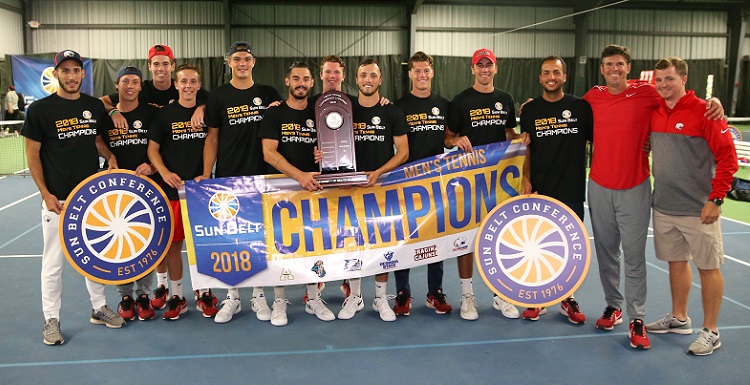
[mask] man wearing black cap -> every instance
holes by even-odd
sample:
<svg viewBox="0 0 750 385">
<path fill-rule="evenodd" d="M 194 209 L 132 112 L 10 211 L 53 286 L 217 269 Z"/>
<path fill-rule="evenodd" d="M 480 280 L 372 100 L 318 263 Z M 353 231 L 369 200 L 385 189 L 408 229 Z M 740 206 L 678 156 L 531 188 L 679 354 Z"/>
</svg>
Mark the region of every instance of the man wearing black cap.
<svg viewBox="0 0 750 385">
<path fill-rule="evenodd" d="M 447 148 L 459 147 L 462 151 L 472 151 L 472 145 L 483 145 L 518 138 L 519 134 L 515 133 L 516 119 L 514 101 L 510 94 L 494 87 L 494 78 L 497 72 L 496 58 L 491 49 L 483 48 L 476 51 L 472 57 L 471 70 L 475 80 L 474 85 L 456 96 L 451 103 L 448 129 L 445 129 Z M 472 285 L 473 267 L 473 252 L 457 258 L 462 291 L 460 314 L 462 318 L 469 320 L 479 319 Z M 508 318 L 517 318 L 521 315 L 514 306 L 495 295 L 493 306 Z"/>
<path fill-rule="evenodd" d="M 233 74 L 230 82 L 216 88 L 210 93 L 206 107 L 205 123 L 209 128 L 204 147 L 203 158 L 203 175 L 196 180 L 210 178 L 215 163 L 215 177 L 227 177 L 261 175 L 268 172 L 264 158 L 260 139 L 258 135 L 263 117 L 270 103 L 283 100 L 277 90 L 270 86 L 259 84 L 254 81 L 252 71 L 256 61 L 249 43 L 242 41 L 237 41 L 231 45 L 227 62 Z M 220 323 L 230 322 L 233 315 L 241 311 L 239 292 L 237 288 L 230 288 L 222 307 L 216 315 L 215 322 Z M 272 315 L 261 286 L 253 289 L 252 308 L 259 320 L 270 321 Z"/>
<path fill-rule="evenodd" d="M 27 119 L 22 130 L 30 172 L 43 198 L 41 215 L 44 245 L 41 274 L 42 302 L 45 321 L 43 332 L 43 342 L 48 345 L 59 345 L 65 341 L 60 329 L 60 317 L 62 286 L 62 270 L 65 259 L 58 235 L 59 216 L 68 196 L 75 186 L 98 170 L 100 156 L 107 160 L 110 169 L 118 168 L 118 164 L 114 154 L 109 150 L 99 134 L 113 127 L 100 100 L 79 92 L 85 74 L 81 57 L 76 51 L 66 50 L 56 54 L 53 75 L 60 83 L 57 92 L 38 101 L 29 106 Z M 103 324 L 111 328 L 120 328 L 126 322 L 106 305 L 105 286 L 85 278 L 86 284 L 93 307 L 90 323 Z"/>
<path fill-rule="evenodd" d="M 118 167 L 135 171 L 136 175 L 153 175 L 156 171 L 149 163 L 147 155 L 147 148 L 148 144 L 147 133 L 153 119 L 158 111 L 158 108 L 148 104 L 139 102 L 139 95 L 142 89 L 142 74 L 140 70 L 132 66 L 121 67 L 118 72 L 115 84 L 118 91 L 118 101 L 117 108 L 127 123 L 127 129 L 115 128 L 107 130 L 101 133 L 102 138 L 118 160 Z M 122 299 L 118 307 L 118 315 L 127 320 L 134 320 L 137 315 L 140 320 L 154 319 L 155 314 L 149 298 L 153 284 L 153 272 L 137 280 L 136 298 L 133 294 L 133 283 L 117 285 L 118 291 Z"/>
</svg>

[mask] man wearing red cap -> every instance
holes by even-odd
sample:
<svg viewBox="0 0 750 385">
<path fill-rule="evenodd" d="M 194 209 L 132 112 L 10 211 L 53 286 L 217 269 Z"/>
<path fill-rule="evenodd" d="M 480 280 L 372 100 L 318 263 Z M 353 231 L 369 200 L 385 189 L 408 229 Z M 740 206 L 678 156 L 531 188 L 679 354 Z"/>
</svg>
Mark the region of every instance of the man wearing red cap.
<svg viewBox="0 0 750 385">
<path fill-rule="evenodd" d="M 117 161 L 100 136 L 101 132 L 112 128 L 112 123 L 100 101 L 79 91 L 85 74 L 81 57 L 76 51 L 66 50 L 55 55 L 53 76 L 60 82 L 56 92 L 34 103 L 29 107 L 27 119 L 22 130 L 29 169 L 43 199 L 41 212 L 44 247 L 42 256 L 41 279 L 42 302 L 45 321 L 43 332 L 43 342 L 48 345 L 59 345 L 65 341 L 60 329 L 60 317 L 62 290 L 62 271 L 65 259 L 58 234 L 60 214 L 71 191 L 82 181 L 98 171 L 100 156 L 107 160 L 110 170 L 118 167 Z M 106 305 L 105 285 L 86 279 L 86 284 L 92 305 L 91 323 L 105 325 L 111 328 L 121 328 L 126 322 Z"/>
<path fill-rule="evenodd" d="M 521 136 L 515 132 L 516 120 L 514 101 L 510 94 L 494 87 L 493 81 L 497 71 L 496 58 L 492 50 L 485 48 L 476 51 L 472 57 L 471 70 L 475 80 L 474 85 L 456 96 L 451 103 L 448 127 L 445 131 L 446 137 L 445 145 L 449 148 L 457 147 L 463 151 L 472 151 L 472 146 L 481 145 L 515 139 Z M 473 267 L 473 252 L 457 258 L 462 291 L 460 310 L 461 317 L 468 320 L 479 319 L 472 285 Z M 493 306 L 508 318 L 517 318 L 521 315 L 514 306 L 495 295 Z"/>
<path fill-rule="evenodd" d="M 266 174 L 268 170 L 263 154 L 261 140 L 258 135 L 263 118 L 270 103 L 283 100 L 275 88 L 255 82 L 252 72 L 256 62 L 251 45 L 243 41 L 236 41 L 230 48 L 227 63 L 233 73 L 230 82 L 216 88 L 210 93 L 206 108 L 206 123 L 208 130 L 204 146 L 203 159 L 203 174 L 195 180 L 210 178 L 215 165 L 214 177 L 254 176 Z M 239 292 L 238 288 L 230 288 L 222 307 L 216 315 L 215 322 L 220 323 L 229 322 L 233 316 L 241 311 Z M 255 287 L 250 305 L 259 320 L 271 321 L 271 310 L 268 305 L 262 287 Z"/>
</svg>

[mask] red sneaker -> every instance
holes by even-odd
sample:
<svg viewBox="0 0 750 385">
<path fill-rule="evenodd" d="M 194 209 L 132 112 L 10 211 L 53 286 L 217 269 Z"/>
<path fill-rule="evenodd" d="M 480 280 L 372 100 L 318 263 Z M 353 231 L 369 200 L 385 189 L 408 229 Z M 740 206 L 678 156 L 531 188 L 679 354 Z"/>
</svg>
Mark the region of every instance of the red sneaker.
<svg viewBox="0 0 750 385">
<path fill-rule="evenodd" d="M 135 302 L 131 296 L 125 294 L 122 299 L 118 306 L 118 315 L 124 319 L 128 321 L 134 320 L 136 315 L 135 306 Z"/>
<path fill-rule="evenodd" d="M 544 308 L 528 308 L 522 312 L 522 318 L 526 320 L 535 321 L 539 320 L 540 316 L 544 314 L 546 314 L 547 310 L 543 307 Z"/>
<path fill-rule="evenodd" d="M 598 319 L 596 323 L 596 328 L 601 328 L 605 330 L 610 331 L 614 329 L 614 326 L 621 324 L 623 322 L 621 309 L 617 309 L 609 306 L 607 306 L 601 318 Z"/>
<path fill-rule="evenodd" d="M 561 302 L 561 307 L 560 314 L 567 315 L 569 322 L 580 325 L 584 324 L 586 319 L 585 315 L 580 311 L 578 303 L 574 299 L 570 298 Z"/>
<path fill-rule="evenodd" d="M 163 309 L 166 305 L 168 298 L 169 290 L 165 287 L 163 285 L 159 285 L 154 291 L 154 296 L 151 302 L 151 306 L 155 309 Z"/>
<path fill-rule="evenodd" d="M 452 312 L 452 306 L 447 303 L 446 296 L 442 291 L 438 291 L 435 295 L 427 294 L 426 307 L 434 309 L 437 314 L 443 314 Z"/>
<path fill-rule="evenodd" d="M 138 299 L 136 306 L 139 320 L 143 321 L 152 319 L 155 317 L 155 313 L 154 309 L 151 304 L 151 302 L 146 294 L 141 294 Z"/>
<path fill-rule="evenodd" d="M 210 318 L 216 315 L 218 308 L 216 307 L 217 299 L 209 289 L 209 292 L 203 293 L 200 298 L 196 298 L 196 304 L 197 310 L 201 311 L 205 318 Z"/>
<path fill-rule="evenodd" d="M 393 310 L 396 315 L 400 315 L 409 316 L 411 307 L 411 297 L 407 295 L 403 292 L 399 292 L 395 299 L 395 304 Z"/>
<path fill-rule="evenodd" d="M 324 289 L 325 287 L 325 283 L 321 282 L 320 281 L 317 285 L 318 296 L 319 295 L 320 295 Z M 306 304 L 309 298 L 307 292 L 305 292 L 305 294 L 303 298 L 303 303 L 305 303 Z"/>
<path fill-rule="evenodd" d="M 208 293 L 209 293 L 212 300 L 213 307 L 218 305 L 218 300 L 216 296 L 214 295 L 213 294 L 211 290 L 209 288 Z M 197 303 L 201 298 L 201 295 L 199 290 L 195 290 L 194 292 L 195 294 L 195 299 Z"/>
<path fill-rule="evenodd" d="M 650 348 L 650 342 L 648 338 L 646 328 L 642 320 L 638 319 L 634 319 L 630 324 L 630 344 L 633 348 L 645 350 Z"/>
<path fill-rule="evenodd" d="M 167 303 L 168 309 L 164 313 L 163 318 L 166 320 L 175 320 L 179 319 L 180 315 L 187 312 L 187 306 L 185 297 L 180 298 L 174 294 Z"/>
</svg>

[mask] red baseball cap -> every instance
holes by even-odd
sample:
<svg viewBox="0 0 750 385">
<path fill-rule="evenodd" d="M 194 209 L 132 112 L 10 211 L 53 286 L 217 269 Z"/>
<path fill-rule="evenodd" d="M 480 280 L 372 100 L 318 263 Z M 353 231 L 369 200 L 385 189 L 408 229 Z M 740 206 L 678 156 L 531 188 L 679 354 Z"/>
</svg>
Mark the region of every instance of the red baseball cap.
<svg viewBox="0 0 750 385">
<path fill-rule="evenodd" d="M 496 62 L 496 57 L 492 50 L 487 48 L 483 48 L 474 52 L 473 56 L 472 57 L 472 66 L 477 64 L 481 59 L 486 58 L 488 58 L 494 65 Z"/>
<path fill-rule="evenodd" d="M 151 47 L 148 54 L 148 59 L 149 63 L 150 61 L 154 56 L 159 55 L 164 55 L 168 56 L 171 60 L 175 60 L 172 49 L 169 46 L 165 45 L 156 45 L 152 47 Z"/>
</svg>

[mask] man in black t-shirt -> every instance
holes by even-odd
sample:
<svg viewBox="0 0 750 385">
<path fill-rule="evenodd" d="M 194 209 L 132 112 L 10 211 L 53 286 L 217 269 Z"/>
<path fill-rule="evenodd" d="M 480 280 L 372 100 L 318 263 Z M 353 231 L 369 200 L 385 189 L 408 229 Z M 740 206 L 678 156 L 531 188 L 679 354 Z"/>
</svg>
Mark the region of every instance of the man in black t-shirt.
<svg viewBox="0 0 750 385">
<path fill-rule="evenodd" d="M 139 95 L 139 101 L 145 104 L 150 104 L 157 107 L 162 107 L 177 100 L 179 96 L 172 77 L 172 73 L 175 69 L 175 58 L 172 49 L 166 45 L 158 44 L 149 49 L 147 62 L 148 68 L 152 75 L 152 80 L 142 81 L 142 89 Z M 116 107 L 120 99 L 117 92 L 100 98 L 104 104 L 114 123 L 116 128 L 127 129 L 127 123 Z M 200 107 L 196 109 L 191 120 L 193 125 L 198 126 L 203 125 L 204 111 L 204 105 L 208 96 L 208 91 L 200 89 L 197 96 L 197 100 Z M 166 277 L 162 283 L 166 283 Z M 166 274 L 166 270 L 162 273 Z"/>
<path fill-rule="evenodd" d="M 265 114 L 259 135 L 262 140 L 264 158 L 273 174 L 280 172 L 297 181 L 304 190 L 313 191 L 321 190 L 322 186 L 315 180 L 318 168 L 314 158 L 317 140 L 314 105 L 307 99 L 315 81 L 309 67 L 305 62 L 295 62 L 288 70 L 284 81 L 288 88 L 288 98 L 279 105 L 269 109 Z M 305 309 L 307 313 L 316 315 L 318 319 L 325 321 L 335 320 L 335 316 L 326 306 L 320 297 L 317 283 L 306 284 Z M 274 287 L 274 301 L 272 307 L 271 323 L 275 326 L 283 326 L 287 324 L 286 306 L 288 302 L 284 297 L 285 287 Z"/>
<path fill-rule="evenodd" d="M 104 141 L 117 158 L 119 168 L 135 171 L 135 175 L 153 175 L 155 171 L 150 164 L 146 152 L 148 142 L 147 133 L 158 108 L 139 102 L 142 76 L 141 71 L 131 66 L 121 67 L 118 72 L 115 85 L 118 91 L 118 109 L 127 122 L 127 128 L 121 129 L 115 128 L 104 131 L 100 134 Z M 134 320 L 137 314 L 139 319 L 145 320 L 154 318 L 155 314 L 149 298 L 152 291 L 154 273 L 150 273 L 137 280 L 136 298 L 133 294 L 133 282 L 117 285 L 121 300 L 118 306 L 118 314 L 126 320 Z"/>
<path fill-rule="evenodd" d="M 230 48 L 227 63 L 232 71 L 231 81 L 211 91 L 206 107 L 205 121 L 208 128 L 203 155 L 203 173 L 197 180 L 210 178 L 215 164 L 214 177 L 250 176 L 263 175 L 269 171 L 264 161 L 261 140 L 258 135 L 264 115 L 270 103 L 283 99 L 273 87 L 257 83 L 253 79 L 252 71 L 256 61 L 249 43 L 237 40 Z M 216 315 L 215 322 L 220 323 L 230 322 L 233 315 L 241 311 L 239 292 L 237 288 L 230 288 L 222 307 Z M 260 321 L 271 321 L 271 310 L 268 306 L 262 287 L 254 287 L 250 306 Z"/>
<path fill-rule="evenodd" d="M 164 319 L 176 320 L 187 308 L 182 286 L 183 264 L 181 252 L 185 237 L 178 191 L 184 180 L 194 179 L 202 174 L 203 168 L 202 158 L 195 155 L 202 153 L 207 130 L 205 126 L 192 126 L 191 119 L 197 107 L 197 93 L 201 86 L 199 67 L 189 64 L 184 64 L 177 67 L 175 85 L 179 95 L 177 102 L 165 106 L 156 117 L 148 133 L 148 156 L 153 166 L 159 173 L 163 180 L 162 187 L 170 202 L 173 211 L 175 232 L 169 249 L 164 260 L 169 272 L 169 283 L 172 289 L 172 295 L 167 304 L 169 308 L 164 314 Z M 195 294 L 197 309 L 207 318 L 213 317 L 218 311 L 216 307 L 218 301 L 208 289 L 198 289 Z"/>
<path fill-rule="evenodd" d="M 520 137 L 514 130 L 516 123 L 514 100 L 510 94 L 494 87 L 494 78 L 497 72 L 496 58 L 491 49 L 483 48 L 476 51 L 472 57 L 471 70 L 475 80 L 473 86 L 462 92 L 452 100 L 449 117 L 449 126 L 446 130 L 446 143 L 450 149 L 455 145 L 464 151 L 472 151 L 472 145 L 482 145 L 514 139 Z M 479 316 L 477 311 L 472 282 L 473 270 L 473 252 L 457 258 L 462 291 L 460 314 L 463 319 L 476 320 Z M 493 306 L 508 318 L 518 318 L 520 314 L 513 305 L 495 295 Z"/>
<path fill-rule="evenodd" d="M 562 88 L 566 81 L 566 65 L 563 59 L 557 56 L 551 56 L 543 59 L 540 68 L 539 81 L 543 88 L 543 94 L 524 105 L 521 117 L 521 132 L 528 133 L 530 140 L 525 161 L 522 194 L 536 193 L 552 197 L 564 203 L 583 220 L 584 210 L 586 171 L 586 144 L 592 140 L 593 126 L 593 114 L 589 103 L 578 97 L 564 93 Z M 580 310 L 577 303 L 572 296 L 561 303 L 561 313 L 567 316 L 570 323 L 581 324 L 585 323 L 585 316 Z M 546 313 L 545 308 L 527 308 L 521 316 L 528 320 L 538 320 L 540 315 Z"/>
<path fill-rule="evenodd" d="M 378 63 L 372 58 L 364 60 L 357 69 L 357 82 L 359 93 L 357 100 L 353 100 L 353 113 L 354 135 L 357 171 L 370 171 L 366 186 L 373 186 L 381 175 L 404 163 L 408 159 L 409 151 L 407 134 L 408 128 L 404 114 L 392 104 L 381 105 L 378 89 L 382 82 L 381 72 Z M 364 307 L 361 291 L 361 278 L 349 280 L 349 291 L 342 308 L 338 315 L 339 319 L 349 319 Z M 373 309 L 379 312 L 380 318 L 385 321 L 394 321 L 396 317 L 388 302 L 386 295 L 387 272 L 376 275 L 376 288 Z"/>
<path fill-rule="evenodd" d="M 450 103 L 447 99 L 431 92 L 432 79 L 434 75 L 433 58 L 424 52 L 418 51 L 408 60 L 409 75 L 412 85 L 411 92 L 394 103 L 405 113 L 410 130 L 408 134 L 409 148 L 409 158 L 406 163 L 437 155 L 444 153 L 445 131 Z M 428 290 L 426 303 L 427 307 L 435 310 L 439 314 L 444 314 L 452 311 L 451 305 L 447 303 L 445 295 L 442 290 L 443 261 L 428 264 Z M 397 294 L 395 301 L 394 311 L 396 315 L 409 315 L 411 306 L 411 292 L 409 282 L 410 269 L 404 269 L 395 272 Z"/>
<path fill-rule="evenodd" d="M 53 75 L 59 82 L 58 91 L 32 104 L 28 110 L 28 115 L 21 133 L 25 138 L 25 148 L 30 172 L 43 200 L 41 213 L 44 248 L 42 259 L 41 278 L 42 304 L 45 321 L 43 332 L 43 342 L 48 345 L 59 345 L 65 341 L 60 329 L 60 315 L 62 291 L 62 271 L 65 259 L 58 233 L 60 214 L 70 193 L 82 181 L 99 170 L 99 156 L 107 160 L 110 169 L 118 168 L 117 160 L 99 135 L 100 131 L 110 129 L 112 124 L 99 100 L 79 92 L 85 74 L 81 57 L 77 52 L 66 50 L 56 54 Z M 85 278 L 86 284 L 93 308 L 90 320 L 92 324 L 104 324 L 111 328 L 121 328 L 126 322 L 106 305 L 105 286 Z"/>
</svg>

